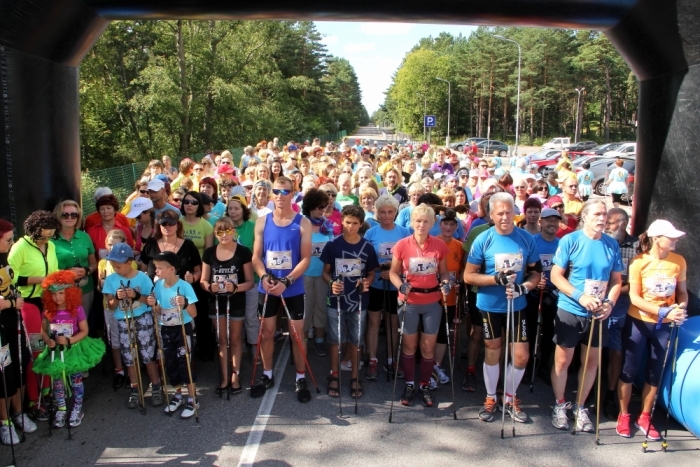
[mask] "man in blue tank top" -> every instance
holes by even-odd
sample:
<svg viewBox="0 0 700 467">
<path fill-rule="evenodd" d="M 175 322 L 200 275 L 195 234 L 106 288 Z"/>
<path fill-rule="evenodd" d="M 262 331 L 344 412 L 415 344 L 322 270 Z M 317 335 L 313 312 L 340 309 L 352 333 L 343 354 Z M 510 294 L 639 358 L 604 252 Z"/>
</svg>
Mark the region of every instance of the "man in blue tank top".
<svg viewBox="0 0 700 467">
<path fill-rule="evenodd" d="M 274 336 L 277 312 L 282 303 L 282 297 L 291 318 L 289 322 L 291 337 L 295 339 L 298 345 L 292 347 L 296 371 L 296 390 L 299 402 L 308 402 L 312 398 L 305 378 L 306 342 L 302 340 L 304 323 L 304 281 L 300 280 L 310 263 L 312 244 L 311 240 L 312 228 L 310 221 L 292 209 L 293 191 L 293 182 L 282 175 L 274 183 L 271 196 L 275 206 L 273 213 L 258 219 L 255 226 L 255 238 L 252 263 L 255 271 L 261 278 L 258 289 L 259 293 L 258 313 L 262 320 L 260 349 L 263 363 L 263 374 L 251 390 L 252 397 L 262 397 L 266 390 L 274 386 L 273 366 Z"/>
</svg>

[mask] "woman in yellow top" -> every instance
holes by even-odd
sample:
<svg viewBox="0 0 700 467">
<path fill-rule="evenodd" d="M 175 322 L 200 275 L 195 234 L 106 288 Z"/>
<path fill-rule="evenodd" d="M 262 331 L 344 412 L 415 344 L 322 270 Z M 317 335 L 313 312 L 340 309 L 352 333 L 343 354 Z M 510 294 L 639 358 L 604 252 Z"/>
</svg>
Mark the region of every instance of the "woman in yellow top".
<svg viewBox="0 0 700 467">
<path fill-rule="evenodd" d="M 629 404 L 632 387 L 640 362 L 641 356 L 650 348 L 650 354 L 646 366 L 646 378 L 642 396 L 642 412 L 634 425 L 652 440 L 657 440 L 661 438 L 658 432 L 651 423 L 651 412 L 654 399 L 662 374 L 666 347 L 670 338 L 671 324 L 680 325 L 686 317 L 686 305 L 688 298 L 686 286 L 686 262 L 680 255 L 673 253 L 678 239 L 686 233 L 676 230 L 671 223 L 665 220 L 655 220 L 639 238 L 639 246 L 640 254 L 634 258 L 629 267 L 629 294 L 631 303 L 622 336 L 622 343 L 625 359 L 618 386 L 618 394 L 620 409 L 617 425 L 617 433 L 622 437 L 631 437 Z"/>
</svg>

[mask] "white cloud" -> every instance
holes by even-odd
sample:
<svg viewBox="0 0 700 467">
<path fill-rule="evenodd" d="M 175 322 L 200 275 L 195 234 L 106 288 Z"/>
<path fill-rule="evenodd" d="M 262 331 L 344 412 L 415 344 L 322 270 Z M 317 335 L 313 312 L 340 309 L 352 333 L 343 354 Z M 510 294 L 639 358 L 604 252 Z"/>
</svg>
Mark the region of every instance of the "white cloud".
<svg viewBox="0 0 700 467">
<path fill-rule="evenodd" d="M 397 23 L 389 22 L 391 23 L 375 22 L 365 22 L 360 25 L 360 29 L 363 34 L 373 36 L 398 35 L 407 35 L 415 25 L 406 23 Z"/>
<path fill-rule="evenodd" d="M 349 43 L 344 46 L 344 52 L 348 54 L 354 54 L 366 52 L 371 51 L 376 49 L 376 44 L 372 42 L 367 43 Z"/>
<path fill-rule="evenodd" d="M 338 43 L 338 37 L 333 35 L 325 35 L 321 41 L 323 43 L 327 45 L 333 45 Z"/>
</svg>

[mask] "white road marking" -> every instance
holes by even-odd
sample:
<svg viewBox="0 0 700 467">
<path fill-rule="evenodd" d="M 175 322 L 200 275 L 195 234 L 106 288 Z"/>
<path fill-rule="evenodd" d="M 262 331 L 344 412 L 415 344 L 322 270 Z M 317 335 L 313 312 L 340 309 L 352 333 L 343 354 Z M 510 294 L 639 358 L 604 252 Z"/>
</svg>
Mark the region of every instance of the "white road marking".
<svg viewBox="0 0 700 467">
<path fill-rule="evenodd" d="M 267 423 L 277 395 L 277 390 L 282 379 L 289 359 L 290 353 L 289 346 L 287 342 L 289 335 L 282 344 L 282 348 L 278 357 L 278 361 L 273 371 L 275 379 L 275 385 L 266 391 L 242 453 L 237 467 L 253 467 L 258 449 L 266 428 Z"/>
</svg>

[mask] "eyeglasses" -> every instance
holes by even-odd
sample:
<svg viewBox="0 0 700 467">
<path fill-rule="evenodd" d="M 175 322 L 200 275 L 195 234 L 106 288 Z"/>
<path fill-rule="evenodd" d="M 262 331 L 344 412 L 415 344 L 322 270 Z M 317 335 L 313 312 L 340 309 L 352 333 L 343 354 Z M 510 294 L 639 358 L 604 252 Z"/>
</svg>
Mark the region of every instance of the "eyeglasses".
<svg viewBox="0 0 700 467">
<path fill-rule="evenodd" d="M 461 173 L 460 178 L 468 178 L 468 175 L 464 174 L 462 174 Z"/>
<path fill-rule="evenodd" d="M 548 188 L 546 187 L 539 187 L 535 190 L 538 191 L 548 191 Z"/>
<path fill-rule="evenodd" d="M 526 186 L 514 186 L 514 189 L 526 189 Z"/>
<path fill-rule="evenodd" d="M 555 205 L 551 206 L 552 208 L 553 209 L 557 210 L 564 209 L 564 204 L 558 204 L 560 205 Z"/>
<path fill-rule="evenodd" d="M 184 199 L 182 202 L 183 205 L 190 205 L 195 206 L 199 205 L 199 201 L 195 199 Z"/>
<path fill-rule="evenodd" d="M 217 230 L 216 232 L 216 236 L 219 237 L 227 236 L 232 235 L 234 231 L 231 229 L 225 229 L 223 230 Z"/>
<path fill-rule="evenodd" d="M 61 216 L 62 219 L 77 219 L 79 216 L 79 214 L 74 212 L 70 213 L 62 213 Z"/>
<path fill-rule="evenodd" d="M 176 225 L 177 223 L 178 222 L 172 219 L 162 219 L 164 220 L 160 220 L 159 223 L 162 226 L 167 227 L 171 227 Z"/>
<path fill-rule="evenodd" d="M 579 185 L 577 184 L 570 184 L 572 185 L 567 185 L 567 188 L 575 188 Z"/>
<path fill-rule="evenodd" d="M 181 203 L 182 199 L 180 198 L 172 198 L 172 201 L 176 203 Z"/>
<path fill-rule="evenodd" d="M 148 194 L 148 190 L 139 190 L 140 194 Z"/>
<path fill-rule="evenodd" d="M 287 189 L 273 189 L 272 191 L 274 195 L 281 196 L 279 195 L 285 196 L 290 194 L 291 192 L 291 190 Z"/>
<path fill-rule="evenodd" d="M 327 191 L 325 192 L 328 196 L 336 198 L 337 196 L 337 194 L 331 191 Z"/>
<path fill-rule="evenodd" d="M 195 169 L 193 170 L 199 172 L 204 170 L 203 169 L 202 167 L 193 168 Z"/>
</svg>

